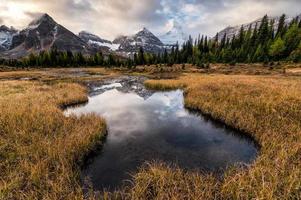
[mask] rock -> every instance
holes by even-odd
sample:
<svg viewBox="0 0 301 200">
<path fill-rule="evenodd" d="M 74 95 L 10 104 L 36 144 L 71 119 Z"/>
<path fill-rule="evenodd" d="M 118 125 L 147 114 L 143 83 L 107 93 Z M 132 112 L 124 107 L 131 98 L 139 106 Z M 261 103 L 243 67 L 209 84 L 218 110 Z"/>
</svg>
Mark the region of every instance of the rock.
<svg viewBox="0 0 301 200">
<path fill-rule="evenodd" d="M 151 32 L 148 29 L 144 28 L 144 29 L 140 31 L 136 34 L 132 36 L 121 36 L 117 38 L 112 42 L 116 44 L 120 44 L 120 45 L 117 51 L 122 52 L 124 52 L 130 55 L 131 54 L 138 52 L 141 47 L 142 47 L 145 52 L 158 54 L 163 52 L 165 48 L 164 44 Z"/>
<path fill-rule="evenodd" d="M 2 53 L 2 56 L 10 58 L 18 58 L 26 56 L 32 53 L 37 53 L 41 51 L 48 50 L 55 48 L 60 51 L 65 51 L 80 52 L 84 54 L 88 54 L 93 52 L 93 49 L 89 48 L 88 44 L 80 38 L 64 27 L 57 23 L 47 14 L 43 14 L 43 15 L 30 23 L 27 28 L 21 31 L 17 34 L 13 36 L 11 46 L 9 51 Z"/>
</svg>

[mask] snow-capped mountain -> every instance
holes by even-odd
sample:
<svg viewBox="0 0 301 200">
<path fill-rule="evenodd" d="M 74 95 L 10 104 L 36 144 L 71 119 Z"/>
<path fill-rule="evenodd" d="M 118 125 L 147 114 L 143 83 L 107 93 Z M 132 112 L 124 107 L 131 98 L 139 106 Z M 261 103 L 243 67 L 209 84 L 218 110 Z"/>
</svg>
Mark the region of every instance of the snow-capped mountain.
<svg viewBox="0 0 301 200">
<path fill-rule="evenodd" d="M 243 26 L 244 30 L 248 30 L 251 25 L 252 30 L 254 30 L 257 23 L 257 25 L 258 29 L 261 23 L 262 19 L 263 18 L 260 18 L 250 23 L 238 25 L 236 26 L 229 26 L 218 33 L 218 37 L 220 42 L 226 33 L 227 38 L 232 39 L 234 35 L 238 35 L 242 26 Z M 271 21 L 273 20 L 274 22 L 274 30 L 276 31 L 278 27 L 280 18 L 280 16 L 274 17 L 269 17 L 268 15 L 268 20 Z M 287 17 L 286 20 L 286 24 L 288 24 L 294 19 L 291 17 Z M 301 18 L 301 14 L 297 17 Z"/>
<path fill-rule="evenodd" d="M 44 50 L 48 50 L 52 48 L 55 48 L 60 51 L 64 51 L 81 52 L 85 55 L 91 51 L 88 44 L 70 31 L 54 21 L 48 14 L 43 14 L 42 16 L 32 21 L 28 26 L 28 27 L 13 36 L 11 42 L 10 50 L 2 53 L 2 57 L 19 58 L 27 55 L 31 53 L 36 53 Z"/>
<path fill-rule="evenodd" d="M 115 44 L 112 42 L 108 40 L 103 39 L 96 35 L 90 33 L 86 31 L 82 31 L 79 33 L 79 37 L 84 41 L 90 45 L 91 47 L 96 48 L 101 48 L 99 49 L 107 48 L 107 50 L 112 51 L 116 51 L 119 47 L 120 46 L 119 44 Z"/>
<path fill-rule="evenodd" d="M 117 38 L 112 42 L 115 44 L 119 44 L 118 52 L 124 52 L 128 54 L 131 54 L 139 51 L 140 47 L 142 47 L 145 52 L 152 53 L 160 53 L 164 51 L 164 44 L 151 32 L 148 29 L 144 28 L 136 34 L 132 36 L 121 36 Z"/>
<path fill-rule="evenodd" d="M 166 34 L 162 35 L 159 37 L 162 42 L 166 45 L 176 45 L 177 43 L 181 46 L 182 44 L 188 40 L 189 36 L 184 32 L 182 27 L 178 22 L 174 21 L 172 27 Z"/>
<path fill-rule="evenodd" d="M 3 25 L 1 26 L 0 27 L 0 51 L 5 51 L 10 49 L 12 42 L 13 37 L 18 31 L 12 27 L 10 28 L 6 27 L 8 26 Z"/>
</svg>

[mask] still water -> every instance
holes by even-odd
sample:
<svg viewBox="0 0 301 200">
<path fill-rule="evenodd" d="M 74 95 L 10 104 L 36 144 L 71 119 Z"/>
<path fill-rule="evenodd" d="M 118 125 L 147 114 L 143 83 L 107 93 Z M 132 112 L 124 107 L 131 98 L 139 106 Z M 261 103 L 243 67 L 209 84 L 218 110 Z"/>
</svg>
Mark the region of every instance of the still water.
<svg viewBox="0 0 301 200">
<path fill-rule="evenodd" d="M 76 108 L 69 108 L 66 112 L 67 115 L 74 114 L 78 115 L 88 113 L 96 113 L 105 118 L 108 125 L 108 137 L 102 150 L 82 172 L 82 177 L 92 183 L 95 190 L 111 189 L 115 189 L 121 186 L 127 180 L 131 178 L 130 174 L 134 174 L 143 163 L 150 161 L 161 161 L 170 164 L 176 165 L 186 170 L 221 171 L 227 167 L 236 164 L 247 164 L 256 158 L 257 148 L 253 141 L 248 138 L 242 136 L 240 133 L 228 128 L 222 124 L 213 121 L 199 114 L 190 112 L 184 108 L 183 93 L 181 90 L 177 90 L 169 92 L 153 92 L 146 89 L 143 85 L 143 78 L 131 77 L 125 77 L 96 85 L 90 85 L 91 91 L 91 95 L 87 104 Z"/>
</svg>

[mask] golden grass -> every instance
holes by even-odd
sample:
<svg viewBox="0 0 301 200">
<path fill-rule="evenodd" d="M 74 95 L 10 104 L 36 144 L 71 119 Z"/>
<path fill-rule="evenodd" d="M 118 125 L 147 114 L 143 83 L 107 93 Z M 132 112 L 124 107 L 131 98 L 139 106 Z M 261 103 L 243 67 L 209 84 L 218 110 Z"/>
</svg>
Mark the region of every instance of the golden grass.
<svg viewBox="0 0 301 200">
<path fill-rule="evenodd" d="M 172 80 L 151 80 L 144 83 L 147 87 L 159 90 L 166 90 L 181 88 L 185 90 L 185 105 L 190 108 L 197 109 L 227 124 L 250 134 L 258 141 L 261 147 L 259 156 L 254 163 L 244 170 L 236 168 L 229 169 L 221 180 L 210 174 L 203 174 L 195 172 L 188 172 L 159 163 L 152 163 L 142 168 L 134 177 L 133 184 L 113 193 L 104 192 L 102 198 L 107 199 L 239 199 L 301 199 L 301 79 L 297 77 L 274 76 L 218 75 L 182 74 L 172 68 L 166 68 L 166 74 L 169 70 L 177 72 L 168 78 L 180 77 Z M 52 82 L 50 86 L 40 82 L 28 81 L 0 81 L 0 199 L 84 199 L 79 179 L 79 168 L 84 156 L 105 138 L 105 125 L 104 120 L 94 115 L 75 116 L 65 117 L 59 107 L 87 101 L 86 90 L 77 84 L 59 82 L 77 82 L 94 79 L 90 77 L 79 78 L 72 76 L 72 69 L 49 69 L 45 70 L 24 72 L 30 77 L 39 73 L 37 79 L 43 82 Z M 92 75 L 99 75 L 95 80 L 114 76 L 123 72 L 112 72 L 101 69 L 81 69 Z M 7 74 L 0 73 L 0 78 L 15 77 L 24 77 L 23 72 L 7 72 Z M 184 72 L 194 72 L 194 68 L 188 66 Z M 92 192 L 88 198 L 92 199 L 96 198 Z M 157 72 L 151 71 L 143 74 L 149 75 Z"/>
<path fill-rule="evenodd" d="M 197 173 L 189 172 L 185 172 L 179 168 L 171 167 L 165 164 L 153 162 L 154 163 L 149 163 L 142 167 L 138 173 L 134 175 L 133 186 L 129 186 L 122 189 L 113 193 L 105 193 L 104 195 L 105 199 L 158 199 L 163 200 L 167 199 L 180 200 L 184 199 L 195 200 L 218 198 L 214 196 L 217 193 L 218 183 L 215 177 L 211 175 L 203 176 Z"/>
<path fill-rule="evenodd" d="M 79 117 L 71 116 L 67 118 L 59 108 L 61 106 L 87 101 L 86 89 L 76 84 L 57 84 L 49 86 L 37 82 L 19 81 L 2 81 L 0 84 L 0 192 L 0 199 L 51 199 L 55 200 L 60 199 L 84 199 L 79 181 L 79 165 L 86 154 L 93 150 L 96 144 L 100 143 L 105 136 L 106 128 L 104 120 L 94 115 L 86 115 Z"/>
<path fill-rule="evenodd" d="M 151 80 L 144 83 L 150 88 L 159 90 L 163 90 L 177 88 L 185 88 L 185 105 L 190 108 L 201 110 L 203 113 L 208 114 L 214 118 L 222 121 L 231 126 L 250 134 L 258 141 L 261 146 L 260 153 L 255 162 L 246 170 L 233 169 L 228 171 L 220 184 L 215 184 L 216 188 L 209 199 L 301 199 L 301 83 L 301 78 L 278 77 L 234 76 L 212 75 L 197 75 L 187 74 L 176 80 Z M 189 196 L 189 190 L 193 190 L 194 186 L 185 181 L 181 184 L 179 183 L 175 189 L 182 191 Z M 153 191 L 157 191 L 157 187 L 163 187 L 159 190 L 169 190 L 170 188 L 163 184 L 157 185 L 153 183 L 148 187 L 154 187 Z M 160 193 L 152 192 L 152 198 L 162 199 Z M 200 191 L 205 187 L 212 187 L 212 182 L 203 182 L 207 186 L 200 187 Z M 143 187 L 138 180 L 133 187 Z M 153 172 L 149 171 L 143 171 L 145 177 Z M 164 176 L 165 181 L 172 181 L 168 175 Z M 199 179 L 198 175 L 190 175 Z M 150 179 L 155 182 L 155 177 Z M 174 199 L 172 197 L 163 199 Z"/>
<path fill-rule="evenodd" d="M 113 69 L 109 69 L 101 67 L 97 68 L 92 68 L 86 67 L 88 68 L 51 68 L 33 69 L 29 69 L 17 70 L 13 69 L 1 71 L 0 67 L 0 80 L 24 80 L 24 79 L 41 81 L 41 82 L 54 84 L 55 83 L 69 82 L 70 83 L 79 83 L 87 81 L 98 81 L 107 78 L 112 78 L 120 75 L 120 71 Z"/>
<path fill-rule="evenodd" d="M 153 75 L 158 75 L 167 74 L 176 75 L 180 73 L 193 73 L 214 74 L 238 75 L 277 75 L 286 74 L 289 70 L 293 70 L 296 68 L 300 68 L 300 64 L 282 63 L 276 66 L 276 62 L 273 66 L 266 66 L 262 64 L 258 63 L 254 64 L 248 64 L 240 63 L 233 66 L 228 64 L 216 63 L 212 63 L 209 68 L 200 68 L 191 64 L 185 64 L 184 69 L 182 64 L 175 64 L 171 66 L 163 65 L 138 66 L 134 69 L 132 69 L 133 72 L 144 75 L 146 74 Z"/>
</svg>

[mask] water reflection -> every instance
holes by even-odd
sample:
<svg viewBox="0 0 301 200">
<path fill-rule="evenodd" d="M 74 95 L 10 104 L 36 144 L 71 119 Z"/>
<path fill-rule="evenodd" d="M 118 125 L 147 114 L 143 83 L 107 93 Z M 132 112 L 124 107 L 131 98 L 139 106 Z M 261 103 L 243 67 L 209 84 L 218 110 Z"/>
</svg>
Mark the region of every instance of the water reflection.
<svg viewBox="0 0 301 200">
<path fill-rule="evenodd" d="M 221 126 L 218 126 L 213 122 L 199 115 L 190 113 L 184 108 L 183 101 L 183 92 L 179 90 L 170 92 L 159 92 L 153 93 L 147 92 L 146 98 L 140 93 L 138 94 L 134 91 L 142 85 L 140 85 L 135 88 L 130 85 L 124 86 L 119 79 L 119 84 L 114 83 L 116 87 L 105 86 L 106 91 L 95 96 L 89 97 L 89 103 L 82 107 L 66 110 L 67 114 L 79 114 L 94 112 L 106 118 L 108 125 L 109 134 L 102 153 L 94 159 L 94 160 L 83 172 L 84 177 L 89 177 L 95 189 L 111 188 L 115 188 L 121 185 L 123 181 L 129 178 L 129 173 L 136 171 L 138 167 L 146 161 L 158 160 L 178 165 L 182 168 L 196 170 L 207 170 L 211 171 L 223 169 L 229 165 L 236 163 L 250 163 L 256 156 L 256 148 L 252 142 L 245 138 L 237 137 L 234 131 Z M 130 91 L 125 89 L 130 88 L 135 89 Z M 132 83 L 137 85 L 137 81 Z"/>
</svg>

